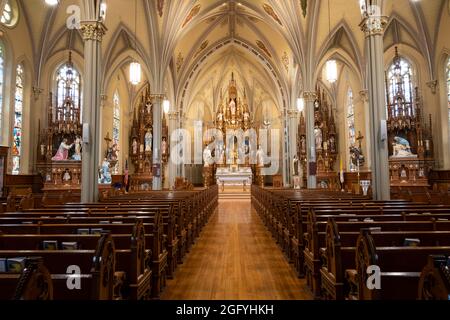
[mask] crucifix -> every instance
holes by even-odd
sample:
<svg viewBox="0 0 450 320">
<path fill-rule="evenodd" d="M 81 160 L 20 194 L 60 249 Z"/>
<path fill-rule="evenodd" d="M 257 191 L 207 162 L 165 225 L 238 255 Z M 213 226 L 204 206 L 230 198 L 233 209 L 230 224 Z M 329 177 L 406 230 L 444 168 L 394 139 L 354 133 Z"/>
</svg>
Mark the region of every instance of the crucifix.
<svg viewBox="0 0 450 320">
<path fill-rule="evenodd" d="M 361 152 L 361 142 L 364 138 L 364 135 L 363 137 L 360 130 L 358 133 L 358 137 L 355 139 L 358 141 L 358 145 Z"/>
</svg>

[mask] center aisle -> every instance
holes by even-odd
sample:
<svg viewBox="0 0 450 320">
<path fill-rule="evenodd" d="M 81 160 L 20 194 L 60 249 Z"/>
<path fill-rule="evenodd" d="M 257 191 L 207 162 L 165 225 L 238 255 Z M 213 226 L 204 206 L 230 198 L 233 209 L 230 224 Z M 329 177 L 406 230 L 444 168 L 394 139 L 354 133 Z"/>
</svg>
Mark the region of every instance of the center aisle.
<svg viewBox="0 0 450 320">
<path fill-rule="evenodd" d="M 187 256 L 183 264 L 178 266 L 174 280 L 168 280 L 167 285 L 160 299 L 165 300 L 303 300 L 312 298 L 307 288 L 304 280 L 298 279 L 292 267 L 287 261 L 273 239 L 252 208 L 249 200 L 220 200 L 218 213 L 214 214 Z"/>
</svg>

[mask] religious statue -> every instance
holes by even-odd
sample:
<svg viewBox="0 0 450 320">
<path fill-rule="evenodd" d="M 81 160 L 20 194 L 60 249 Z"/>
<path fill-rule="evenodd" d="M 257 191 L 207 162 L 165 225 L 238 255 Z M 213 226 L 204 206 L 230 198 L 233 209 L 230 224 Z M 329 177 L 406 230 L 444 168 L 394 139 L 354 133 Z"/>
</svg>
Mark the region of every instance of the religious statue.
<svg viewBox="0 0 450 320">
<path fill-rule="evenodd" d="M 110 171 L 110 164 L 107 159 L 108 158 L 104 158 L 104 159 L 101 166 L 99 181 L 100 184 L 110 184 L 112 180 Z"/>
<path fill-rule="evenodd" d="M 69 145 L 67 143 L 67 138 L 64 138 L 60 145 L 56 154 L 55 155 L 52 159 L 54 161 L 61 161 L 68 160 L 68 157 L 69 151 L 73 146 L 73 144 Z"/>
<path fill-rule="evenodd" d="M 314 129 L 315 143 L 317 151 L 322 149 L 323 136 L 322 138 L 322 129 L 318 126 L 316 125 Z"/>
<path fill-rule="evenodd" d="M 350 154 L 352 166 L 355 168 L 362 167 L 360 166 L 364 165 L 365 159 L 363 154 L 362 153 L 361 149 L 358 148 L 354 146 L 351 146 L 350 149 Z"/>
<path fill-rule="evenodd" d="M 331 136 L 329 140 L 329 149 L 331 153 L 336 153 L 336 148 L 335 137 L 333 136 Z"/>
<path fill-rule="evenodd" d="M 256 154 L 257 158 L 257 163 L 258 167 L 264 167 L 265 165 L 265 157 L 264 152 L 261 145 L 260 145 L 258 149 Z"/>
<path fill-rule="evenodd" d="M 134 138 L 132 144 L 132 151 L 133 155 L 136 155 L 138 152 L 138 146 L 136 138 Z"/>
<path fill-rule="evenodd" d="M 79 136 L 77 136 L 74 143 L 75 147 L 75 152 L 73 156 L 72 157 L 73 160 L 80 161 L 82 160 L 81 155 L 81 137 Z"/>
<path fill-rule="evenodd" d="M 299 176 L 299 161 L 297 155 L 294 155 L 293 162 L 293 175 L 295 176 Z"/>
<path fill-rule="evenodd" d="M 151 112 L 152 103 L 151 102 L 147 102 L 146 105 L 146 110 L 149 115 Z"/>
<path fill-rule="evenodd" d="M 301 154 L 305 154 L 307 153 L 306 148 L 306 140 L 305 136 L 301 136 L 300 143 L 300 148 Z"/>
<path fill-rule="evenodd" d="M 168 149 L 166 137 L 164 137 L 163 136 L 161 145 L 162 155 L 165 156 L 167 155 L 167 149 Z"/>
<path fill-rule="evenodd" d="M 232 98 L 231 101 L 229 105 L 230 107 L 230 111 L 232 116 L 234 117 L 236 114 L 236 104 L 234 100 Z"/>
<path fill-rule="evenodd" d="M 70 170 L 66 169 L 64 174 L 63 176 L 63 180 L 65 183 L 69 183 L 70 179 L 71 181 L 71 176 L 69 171 Z"/>
<path fill-rule="evenodd" d="M 416 156 L 411 152 L 411 148 L 409 142 L 405 139 L 397 136 L 394 138 L 393 147 L 393 157 L 412 157 Z"/>
<path fill-rule="evenodd" d="M 204 167 L 209 167 L 212 163 L 212 154 L 210 149 L 209 146 L 207 146 L 204 151 L 203 153 Z"/>
<path fill-rule="evenodd" d="M 149 129 L 145 135 L 145 152 L 150 152 L 152 149 L 152 137 L 153 137 L 151 132 L 150 129 Z"/>
</svg>

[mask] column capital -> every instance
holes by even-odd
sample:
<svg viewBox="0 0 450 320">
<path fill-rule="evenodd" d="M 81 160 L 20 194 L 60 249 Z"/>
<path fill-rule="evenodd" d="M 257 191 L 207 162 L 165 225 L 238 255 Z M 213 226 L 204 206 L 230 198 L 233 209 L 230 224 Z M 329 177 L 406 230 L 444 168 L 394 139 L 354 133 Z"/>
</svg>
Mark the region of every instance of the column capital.
<svg viewBox="0 0 450 320">
<path fill-rule="evenodd" d="M 105 25 L 102 22 L 98 21 L 82 21 L 81 24 L 81 30 L 82 36 L 84 41 L 89 41 L 87 40 L 102 42 L 103 37 L 106 33 L 107 29 Z"/>
<path fill-rule="evenodd" d="M 178 118 L 179 112 L 177 111 L 170 111 L 168 114 L 169 120 L 177 120 Z"/>
<path fill-rule="evenodd" d="M 35 101 L 36 100 L 38 100 L 40 96 L 43 92 L 43 89 L 42 88 L 34 87 L 32 89 Z"/>
<path fill-rule="evenodd" d="M 317 98 L 317 93 L 314 91 L 305 91 L 303 94 L 303 96 L 306 102 L 314 102 Z"/>
<path fill-rule="evenodd" d="M 287 112 L 289 118 L 292 119 L 296 119 L 298 116 L 299 112 L 297 110 L 293 109 L 289 110 Z"/>
<path fill-rule="evenodd" d="M 383 35 L 386 27 L 388 23 L 388 17 L 384 16 L 368 16 L 363 19 L 359 26 L 364 33 L 366 37 L 369 37 L 377 35 Z"/>
<path fill-rule="evenodd" d="M 368 90 L 366 89 L 364 89 L 359 92 L 361 100 L 365 103 L 368 102 L 369 98 Z"/>
<path fill-rule="evenodd" d="M 432 94 L 436 94 L 437 90 L 438 82 L 438 80 L 433 80 L 426 83 L 426 84 L 431 90 Z"/>
</svg>

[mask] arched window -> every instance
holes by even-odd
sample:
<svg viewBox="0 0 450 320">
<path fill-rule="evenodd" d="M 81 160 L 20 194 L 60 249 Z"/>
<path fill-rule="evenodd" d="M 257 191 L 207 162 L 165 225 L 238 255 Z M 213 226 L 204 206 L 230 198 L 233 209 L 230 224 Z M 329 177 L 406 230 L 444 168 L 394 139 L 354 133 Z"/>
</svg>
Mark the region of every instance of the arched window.
<svg viewBox="0 0 450 320">
<path fill-rule="evenodd" d="M 24 72 L 23 67 L 20 63 L 16 69 L 15 95 L 14 110 L 14 119 L 13 136 L 12 157 L 12 161 L 13 165 L 12 174 L 19 174 L 20 170 L 20 161 L 22 150 L 22 130 L 23 116 L 24 78 Z"/>
<path fill-rule="evenodd" d="M 14 27 L 16 24 L 18 20 L 18 8 L 16 0 L 5 0 L 5 1 L 2 13 L 0 18 L 0 22 L 4 25 L 8 27 Z"/>
<path fill-rule="evenodd" d="M 74 106 L 78 108 L 81 114 L 81 79 L 79 73 L 74 66 L 70 58 L 68 63 L 64 64 L 57 70 L 56 77 L 56 82 L 57 86 L 56 91 L 57 102 L 58 108 L 64 104 L 64 100 L 69 96 L 72 97 Z"/>
<path fill-rule="evenodd" d="M 0 41 L 0 133 L 3 127 L 3 104 L 4 86 L 4 60 L 5 62 L 4 49 L 3 45 Z"/>
<path fill-rule="evenodd" d="M 448 103 L 449 121 L 449 128 L 450 126 L 450 57 L 447 62 L 447 68 L 446 72 L 447 78 L 447 85 Z"/>
<path fill-rule="evenodd" d="M 355 115 L 354 108 L 353 93 L 352 89 L 349 89 L 347 93 L 347 120 L 348 136 L 349 146 L 355 146 L 356 141 L 355 124 Z"/>
<path fill-rule="evenodd" d="M 114 93 L 113 100 L 113 142 L 119 144 L 120 140 L 120 134 L 121 114 L 120 101 L 118 92 L 117 91 Z"/>
<path fill-rule="evenodd" d="M 390 67 L 388 73 L 388 95 L 389 99 L 388 103 L 390 116 L 395 118 L 401 116 L 414 116 L 413 99 L 413 78 L 412 67 L 410 63 L 402 57 L 399 56 L 397 51 L 393 63 Z"/>
</svg>

